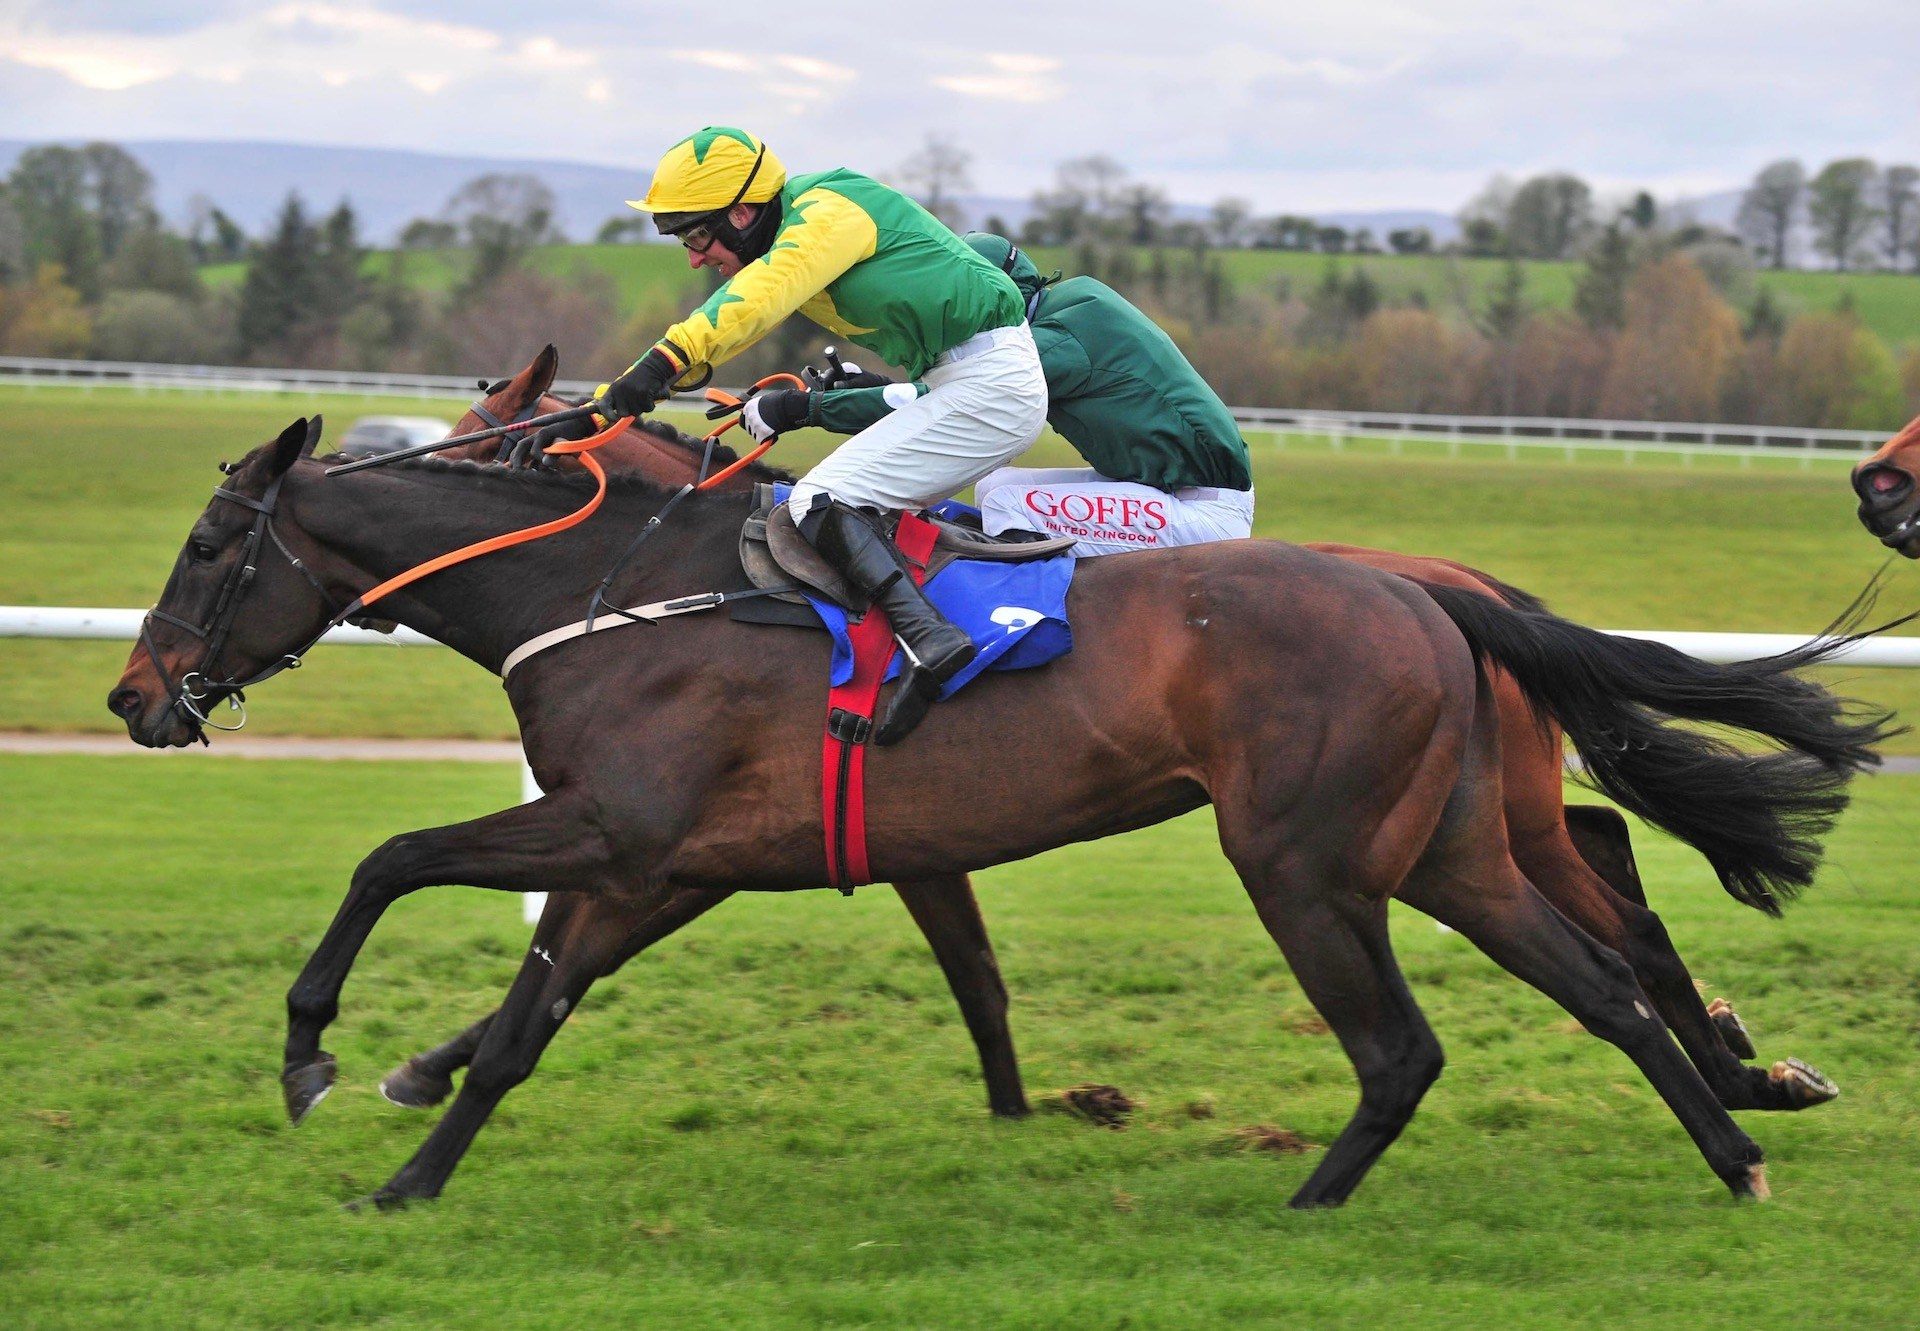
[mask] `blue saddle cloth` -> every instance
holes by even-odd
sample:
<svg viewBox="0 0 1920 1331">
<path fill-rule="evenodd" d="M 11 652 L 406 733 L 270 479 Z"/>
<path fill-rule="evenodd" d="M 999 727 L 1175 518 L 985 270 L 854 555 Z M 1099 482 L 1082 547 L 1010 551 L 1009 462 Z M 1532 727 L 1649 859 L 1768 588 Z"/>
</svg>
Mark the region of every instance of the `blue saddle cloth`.
<svg viewBox="0 0 1920 1331">
<path fill-rule="evenodd" d="M 1017 562 L 957 559 L 923 586 L 931 602 L 971 637 L 978 651 L 973 661 L 948 683 L 941 696 L 950 697 L 983 671 L 1025 669 L 1040 666 L 1071 651 L 1072 639 L 1065 605 L 1076 561 L 1070 552 L 1049 558 Z M 852 677 L 853 661 L 844 609 L 809 594 L 808 601 L 833 638 L 829 685 L 838 688 Z M 950 521 L 980 518 L 977 510 L 950 499 L 927 510 Z M 884 678 L 895 679 L 903 668 L 904 659 L 897 647 Z M 785 502 L 791 487 L 775 486 L 775 502 Z"/>
</svg>

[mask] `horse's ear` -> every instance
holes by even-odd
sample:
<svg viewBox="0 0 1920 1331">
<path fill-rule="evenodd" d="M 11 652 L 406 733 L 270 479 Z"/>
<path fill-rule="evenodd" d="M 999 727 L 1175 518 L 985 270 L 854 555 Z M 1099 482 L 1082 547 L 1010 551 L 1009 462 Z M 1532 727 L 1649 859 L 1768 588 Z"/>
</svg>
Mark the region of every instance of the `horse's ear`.
<svg viewBox="0 0 1920 1331">
<path fill-rule="evenodd" d="M 303 444 L 299 453 L 299 457 L 310 457 L 321 439 L 323 431 L 323 417 L 317 413 L 308 422 Z"/>
<path fill-rule="evenodd" d="M 534 393 L 528 401 L 534 401 L 549 390 L 557 373 L 558 365 L 557 350 L 553 344 L 546 344 L 528 368 L 529 384 Z"/>
<path fill-rule="evenodd" d="M 267 458 L 267 473 L 270 478 L 286 472 L 298 459 L 309 451 L 318 438 L 319 420 L 316 416 L 311 422 L 304 417 L 296 420 L 283 430 L 270 446 Z"/>
</svg>

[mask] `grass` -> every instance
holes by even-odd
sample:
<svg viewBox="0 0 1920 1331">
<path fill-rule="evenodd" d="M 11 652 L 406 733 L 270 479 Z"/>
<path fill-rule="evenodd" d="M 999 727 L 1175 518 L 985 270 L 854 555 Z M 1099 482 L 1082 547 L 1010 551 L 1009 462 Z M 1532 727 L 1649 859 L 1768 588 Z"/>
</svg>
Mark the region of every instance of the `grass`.
<svg viewBox="0 0 1920 1331">
<path fill-rule="evenodd" d="M 1392 446 L 1353 440 L 1336 452 L 1321 440 L 1254 436 L 1259 533 L 1299 540 L 1337 540 L 1457 558 L 1538 593 L 1575 620 L 1602 626 L 1811 632 L 1825 625 L 1883 561 L 1882 551 L 1855 523 L 1843 459 L 1684 459 L 1549 451 L 1509 461 L 1498 444 L 1447 457 L 1442 443 Z M 0 500 L 11 520 L 0 534 L 0 604 L 139 606 L 151 603 L 217 475 L 211 465 L 271 436 L 299 413 L 323 411 L 334 438 L 356 415 L 422 404 L 298 396 L 235 396 L 0 388 Z M 267 734 L 511 737 L 512 720 L 495 684 L 445 652 L 322 648 L 306 670 L 279 678 L 255 696 L 252 727 Z M 0 729 L 116 731 L 102 700 L 130 650 L 125 644 L 0 641 Z M 1902 709 L 1920 709 L 1920 683 L 1910 671 L 1853 671 L 1843 676 L 1853 692 Z M 776 457 L 798 470 L 823 454 L 830 438 L 812 431 L 782 443 Z M 1913 572 L 1901 565 L 1886 599 L 1889 611 L 1911 608 Z M 1049 438 L 1030 457 L 1037 466 L 1070 463 L 1065 444 Z M 451 421 L 461 404 L 432 404 Z"/>
<path fill-rule="evenodd" d="M 0 925 L 0 1269 L 10 1324 L 26 1327 L 1036 1326 L 1748 1326 L 1756 1309 L 1805 1306 L 1846 1327 L 1911 1325 L 1911 1237 L 1920 1223 L 1913 905 L 1906 866 L 1920 814 L 1920 778 L 1869 780 L 1834 842 L 1824 879 L 1782 924 L 1729 903 L 1698 859 L 1645 832 L 1636 835 L 1649 891 L 1695 971 L 1738 1000 L 1767 1059 L 1797 1053 L 1836 1076 L 1844 1098 L 1802 1116 L 1743 1116 L 1771 1157 L 1774 1204 L 1734 1205 L 1631 1066 L 1464 944 L 1409 913 L 1395 925 L 1401 963 L 1451 1057 L 1420 1115 L 1343 1212 L 1295 1215 L 1281 1205 L 1317 1158 L 1236 1150 L 1236 1130 L 1265 1123 L 1325 1144 L 1353 1107 L 1353 1082 L 1218 855 L 1206 815 L 980 874 L 1031 1091 L 1109 1081 L 1144 1103 L 1123 1133 L 1048 1114 L 1014 1125 L 989 1120 L 967 1036 L 926 951 L 885 889 L 737 900 L 600 985 L 481 1137 L 442 1202 L 395 1215 L 349 1215 L 337 1203 L 373 1189 L 411 1153 L 433 1121 L 379 1100 L 377 1076 L 497 1003 L 525 945 L 514 901 L 457 889 L 422 893 L 396 906 L 363 955 L 331 1037 L 342 1085 L 297 1132 L 277 1105 L 283 992 L 336 904 L 356 858 L 391 832 L 475 815 L 514 799 L 512 769 L 470 765 L 241 763 L 179 753 L 111 759 L 0 757 L 0 875 L 9 909 Z"/>
<path fill-rule="evenodd" d="M 1268 250 L 1219 250 L 1229 284 L 1240 292 L 1273 294 L 1283 285 L 1299 296 L 1321 282 L 1330 264 L 1343 272 L 1363 266 L 1390 302 L 1404 302 L 1419 291 L 1437 308 L 1461 293 L 1477 304 L 1483 302 L 1504 271 L 1506 260 L 1427 255 L 1330 256 Z M 1920 279 L 1910 274 L 1785 271 L 1756 274 L 1788 314 L 1830 310 L 1849 297 L 1862 322 L 1893 346 L 1920 339 Z M 537 269 L 558 276 L 585 270 L 610 282 L 621 310 L 629 310 L 653 298 L 674 298 L 700 289 L 678 247 L 647 244 L 581 244 L 543 247 L 531 259 Z M 1524 261 L 1526 300 L 1539 307 L 1569 309 L 1582 264 L 1554 261 Z M 468 258 L 461 250 L 409 252 L 401 256 L 407 281 L 425 291 L 450 291 L 466 273 Z M 206 267 L 201 274 L 211 287 L 232 286 L 244 278 L 244 265 L 236 263 Z M 1042 248 L 1033 254 L 1040 267 L 1072 266 L 1071 250 Z M 368 255 L 368 273 L 385 273 L 395 259 L 391 251 Z M 1136 266 L 1144 273 L 1148 258 L 1145 250 L 1135 253 Z"/>
</svg>

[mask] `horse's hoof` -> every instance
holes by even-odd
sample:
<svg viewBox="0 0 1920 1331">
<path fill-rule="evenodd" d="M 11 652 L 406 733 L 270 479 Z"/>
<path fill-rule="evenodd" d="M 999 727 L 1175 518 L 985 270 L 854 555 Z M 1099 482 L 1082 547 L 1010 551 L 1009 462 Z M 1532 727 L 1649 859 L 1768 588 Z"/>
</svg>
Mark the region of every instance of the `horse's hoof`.
<svg viewBox="0 0 1920 1331">
<path fill-rule="evenodd" d="M 385 1186 L 366 1196 L 343 1203 L 343 1208 L 356 1214 L 370 1209 L 382 1212 L 390 1212 L 404 1209 L 415 1202 L 429 1199 L 410 1196 L 394 1190 L 389 1186 Z"/>
<path fill-rule="evenodd" d="M 337 1062 L 331 1054 L 321 1051 L 312 1062 L 296 1067 L 290 1066 L 283 1070 L 281 1078 L 286 1109 L 292 1124 L 297 1127 L 319 1102 L 331 1092 L 336 1076 Z"/>
<path fill-rule="evenodd" d="M 1790 1058 L 1774 1063 L 1769 1073 L 1770 1079 L 1795 1109 L 1804 1109 L 1836 1099 L 1841 1094 L 1836 1084 L 1822 1073 L 1798 1058 Z"/>
<path fill-rule="evenodd" d="M 1738 1199 L 1757 1203 L 1768 1201 L 1771 1196 L 1771 1190 L 1766 1177 L 1766 1168 L 1764 1163 L 1758 1163 L 1747 1167 L 1744 1178 L 1734 1182 L 1733 1191 Z"/>
<path fill-rule="evenodd" d="M 1708 1014 L 1724 1043 L 1734 1056 L 1744 1061 L 1756 1058 L 1757 1054 L 1747 1027 L 1725 998 L 1716 998 L 1707 1007 Z"/>
<path fill-rule="evenodd" d="M 434 1076 L 420 1071 L 411 1060 L 396 1069 L 380 1082 L 379 1089 L 383 1097 L 394 1105 L 412 1109 L 424 1109 L 439 1105 L 453 1090 L 452 1078 L 447 1075 Z"/>
</svg>

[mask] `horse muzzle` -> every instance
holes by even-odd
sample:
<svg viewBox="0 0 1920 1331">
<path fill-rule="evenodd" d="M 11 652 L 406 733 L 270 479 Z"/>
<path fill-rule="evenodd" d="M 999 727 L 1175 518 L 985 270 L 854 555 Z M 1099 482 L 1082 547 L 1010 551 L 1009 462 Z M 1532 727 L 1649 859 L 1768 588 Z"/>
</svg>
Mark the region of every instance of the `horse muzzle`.
<svg viewBox="0 0 1920 1331">
<path fill-rule="evenodd" d="M 172 748 L 187 747 L 205 736 L 201 726 L 162 690 L 145 689 L 129 677 L 135 672 L 130 671 L 109 694 L 106 703 L 108 710 L 125 722 L 130 739 L 146 748 Z"/>
<path fill-rule="evenodd" d="M 1851 483 L 1860 500 L 1857 512 L 1860 522 L 1885 545 L 1910 558 L 1920 558 L 1920 501 L 1913 476 L 1901 468 L 1886 463 L 1870 462 L 1854 469 Z"/>
</svg>

